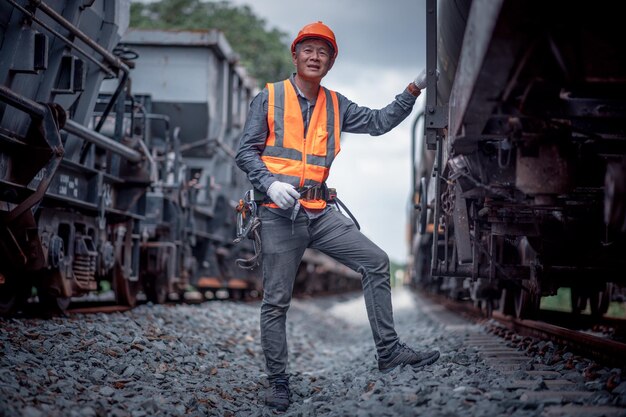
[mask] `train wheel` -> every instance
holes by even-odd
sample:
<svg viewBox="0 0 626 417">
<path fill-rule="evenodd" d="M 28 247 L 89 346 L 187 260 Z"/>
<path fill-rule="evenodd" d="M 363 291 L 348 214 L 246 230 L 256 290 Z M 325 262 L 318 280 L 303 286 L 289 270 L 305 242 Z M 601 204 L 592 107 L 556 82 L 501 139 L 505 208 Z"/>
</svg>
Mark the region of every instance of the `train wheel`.
<svg viewBox="0 0 626 417">
<path fill-rule="evenodd" d="M 540 301 L 540 295 L 532 286 L 532 280 L 523 280 L 522 285 L 525 288 L 516 288 L 514 299 L 516 317 L 522 319 L 533 319 L 537 317 L 539 311 Z"/>
<path fill-rule="evenodd" d="M 541 294 L 541 289 L 540 285 L 541 277 L 541 265 L 538 261 L 538 256 L 527 237 L 524 237 L 516 243 L 520 264 L 530 267 L 530 275 L 528 279 L 524 279 L 515 285 L 513 289 L 515 310 L 516 317 L 522 319 L 535 319 L 538 315 L 540 306 Z"/>
<path fill-rule="evenodd" d="M 230 300 L 231 299 L 235 301 L 239 301 L 246 300 L 248 291 L 247 289 L 229 289 Z"/>
<path fill-rule="evenodd" d="M 155 304 L 164 304 L 167 300 L 168 292 L 167 279 L 163 270 L 160 274 L 149 273 L 144 275 L 143 280 L 143 288 L 146 295 L 147 300 Z"/>
<path fill-rule="evenodd" d="M 488 298 L 486 299 L 482 299 L 477 303 L 479 303 L 479 307 L 481 312 L 485 317 L 490 318 L 492 317 L 493 309 L 494 311 L 495 301 L 492 299 Z"/>
<path fill-rule="evenodd" d="M 512 316 L 516 315 L 515 300 L 515 290 L 511 288 L 502 289 L 500 301 L 498 310 L 503 314 L 508 316 Z"/>
<path fill-rule="evenodd" d="M 41 292 L 38 288 L 38 294 L 39 302 L 45 312 L 64 315 L 69 307 L 71 301 L 71 297 L 64 297 L 56 295 L 49 289 L 42 289 Z"/>
<path fill-rule="evenodd" d="M 586 309 L 587 305 L 587 301 L 589 297 L 582 289 L 576 286 L 572 286 L 571 289 L 571 306 L 573 314 L 579 314 Z"/>
<path fill-rule="evenodd" d="M 69 307 L 72 298 L 61 295 L 62 291 L 58 287 L 58 281 L 64 279 L 59 271 L 55 271 L 46 271 L 41 273 L 40 279 L 37 280 L 37 295 L 39 302 L 39 304 L 44 314 L 59 314 L 64 315 Z"/>
<path fill-rule="evenodd" d="M 4 273 L 0 272 L 0 316 L 5 317 L 9 317 L 18 311 L 25 303 L 31 291 L 31 281 L 26 279 L 22 280 L 17 279 L 13 274 Z"/>
<path fill-rule="evenodd" d="M 117 303 L 124 306 L 133 307 L 136 305 L 137 300 L 136 296 L 138 291 L 138 281 L 130 281 L 119 264 L 116 264 L 111 273 L 113 274 L 112 279 L 112 283 L 116 298 Z"/>
<path fill-rule="evenodd" d="M 606 314 L 613 294 L 613 283 L 606 283 L 603 288 L 592 293 L 589 299 L 591 312 L 592 316 L 599 318 Z"/>
</svg>

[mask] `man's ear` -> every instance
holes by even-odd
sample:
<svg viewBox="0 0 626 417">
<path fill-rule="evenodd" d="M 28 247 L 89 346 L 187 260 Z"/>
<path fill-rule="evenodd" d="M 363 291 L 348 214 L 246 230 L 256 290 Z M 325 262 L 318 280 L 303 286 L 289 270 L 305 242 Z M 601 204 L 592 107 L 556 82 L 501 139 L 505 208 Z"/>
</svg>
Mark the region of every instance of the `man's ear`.
<svg viewBox="0 0 626 417">
<path fill-rule="evenodd" d="M 294 50 L 294 52 L 292 52 L 292 62 L 294 66 L 297 64 L 297 54 Z"/>
</svg>

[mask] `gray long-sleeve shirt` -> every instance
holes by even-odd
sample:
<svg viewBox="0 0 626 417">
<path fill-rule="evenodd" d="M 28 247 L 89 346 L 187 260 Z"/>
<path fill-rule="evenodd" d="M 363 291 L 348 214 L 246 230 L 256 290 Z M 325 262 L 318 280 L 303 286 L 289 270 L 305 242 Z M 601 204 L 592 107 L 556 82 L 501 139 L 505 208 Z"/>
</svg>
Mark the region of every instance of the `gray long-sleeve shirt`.
<svg viewBox="0 0 626 417">
<path fill-rule="evenodd" d="M 266 87 L 252 100 L 236 157 L 236 163 L 247 175 L 254 188 L 264 193 L 276 179 L 267 168 L 261 159 L 261 155 L 265 147 L 265 143 L 269 133 L 267 118 L 268 106 L 268 91 Z M 411 112 L 417 98 L 405 90 L 396 96 L 393 102 L 381 109 L 372 109 L 360 106 L 338 93 L 340 131 L 350 133 L 368 133 L 374 136 L 381 135 L 388 132 L 404 120 Z M 303 138 L 308 128 L 309 120 L 316 103 L 308 100 L 298 88 L 293 75 L 289 78 L 297 93 L 302 112 L 304 124 Z"/>
</svg>

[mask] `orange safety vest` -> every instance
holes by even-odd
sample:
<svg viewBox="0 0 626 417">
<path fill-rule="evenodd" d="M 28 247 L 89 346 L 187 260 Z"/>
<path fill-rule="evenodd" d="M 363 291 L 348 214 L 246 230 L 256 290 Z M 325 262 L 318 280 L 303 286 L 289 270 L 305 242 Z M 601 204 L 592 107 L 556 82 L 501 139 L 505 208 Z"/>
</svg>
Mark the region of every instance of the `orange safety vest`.
<svg viewBox="0 0 626 417">
<path fill-rule="evenodd" d="M 261 158 L 270 172 L 279 180 L 290 184 L 297 188 L 319 185 L 327 179 L 332 162 L 340 150 L 340 130 L 338 95 L 333 91 L 320 87 L 315 107 L 310 119 L 306 137 L 304 137 L 304 122 L 296 91 L 289 79 L 278 83 L 267 83 L 268 95 L 268 122 L 269 132 Z M 322 209 L 327 205 L 325 200 L 301 200 L 301 206 L 311 209 Z M 269 207 L 278 207 L 272 202 Z"/>
</svg>

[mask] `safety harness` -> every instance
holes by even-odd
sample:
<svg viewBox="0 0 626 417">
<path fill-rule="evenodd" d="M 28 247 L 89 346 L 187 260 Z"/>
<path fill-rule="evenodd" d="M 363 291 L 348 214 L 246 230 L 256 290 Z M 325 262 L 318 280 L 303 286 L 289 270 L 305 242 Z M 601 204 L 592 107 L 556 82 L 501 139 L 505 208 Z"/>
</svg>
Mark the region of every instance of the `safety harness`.
<svg viewBox="0 0 626 417">
<path fill-rule="evenodd" d="M 261 243 L 260 230 L 261 222 L 257 215 L 257 204 L 254 198 L 254 190 L 248 190 L 244 195 L 243 199 L 240 199 L 236 207 L 237 217 L 237 233 L 236 238 L 232 243 L 237 244 L 245 238 L 250 238 L 253 242 L 253 246 L 255 255 L 249 259 L 238 258 L 234 261 L 240 268 L 249 270 L 254 269 L 258 264 L 258 259 L 261 253 Z"/>
<path fill-rule="evenodd" d="M 262 244 L 260 234 L 261 221 L 257 215 L 258 205 L 265 205 L 272 202 L 267 195 L 253 189 L 246 192 L 243 199 L 240 199 L 236 208 L 237 214 L 237 235 L 233 243 L 236 244 L 247 238 L 252 240 L 255 255 L 248 259 L 238 258 L 235 262 L 239 267 L 249 270 L 256 268 L 259 264 L 259 260 L 262 252 Z M 341 208 L 343 208 L 354 223 L 358 230 L 360 230 L 360 225 L 354 216 L 341 200 L 337 196 L 336 189 L 327 187 L 325 183 L 319 185 L 304 187 L 297 189 L 301 197 L 295 204 L 290 219 L 294 222 L 301 206 L 300 200 L 323 200 L 330 204 L 334 204 L 335 208 L 341 213 Z"/>
</svg>

